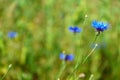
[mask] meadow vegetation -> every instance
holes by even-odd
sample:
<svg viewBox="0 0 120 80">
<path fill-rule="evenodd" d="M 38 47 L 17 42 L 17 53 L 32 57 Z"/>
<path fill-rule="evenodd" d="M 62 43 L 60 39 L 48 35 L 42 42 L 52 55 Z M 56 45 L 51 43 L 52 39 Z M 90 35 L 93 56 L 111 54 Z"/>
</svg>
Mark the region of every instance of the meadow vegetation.
<svg viewBox="0 0 120 80">
<path fill-rule="evenodd" d="M 87 59 L 84 64 L 80 64 L 78 68 L 74 72 L 69 80 L 79 80 L 80 77 L 86 75 L 82 80 L 120 80 L 120 37 L 120 0 L 0 0 L 0 80 L 7 71 L 9 65 L 12 64 L 12 67 L 7 75 L 4 80 L 56 80 L 57 76 L 61 80 L 67 80 L 75 68 L 76 64 L 81 63 L 88 54 L 87 50 L 93 48 L 97 42 L 98 46 L 94 51 Z M 92 26 L 91 24 L 93 20 L 103 21 L 109 23 L 109 28 L 101 33 L 95 43 L 91 44 L 91 42 L 94 38 L 96 34 L 96 30 Z M 64 53 L 67 54 L 74 54 L 74 60 L 70 61 L 64 61 L 59 58 L 60 53 Z M 68 30 L 70 26 L 77 26 L 81 28 L 81 32 L 74 34 Z M 15 32 L 15 37 L 10 37 L 8 32 Z M 63 70 L 60 74 L 60 71 L 63 66 Z"/>
</svg>

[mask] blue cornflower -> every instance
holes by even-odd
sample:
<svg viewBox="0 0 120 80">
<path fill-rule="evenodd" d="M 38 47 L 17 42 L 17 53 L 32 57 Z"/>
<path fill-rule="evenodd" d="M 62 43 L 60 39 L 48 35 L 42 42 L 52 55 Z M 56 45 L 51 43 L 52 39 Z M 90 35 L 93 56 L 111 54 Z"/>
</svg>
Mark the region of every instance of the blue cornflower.
<svg viewBox="0 0 120 80">
<path fill-rule="evenodd" d="M 9 38 L 13 38 L 17 37 L 18 33 L 17 35 L 17 32 L 8 32 L 8 36 Z"/>
<path fill-rule="evenodd" d="M 72 54 L 67 54 L 67 55 L 63 53 L 61 53 L 59 57 L 60 57 L 61 60 L 70 61 L 72 61 L 74 59 L 74 55 Z"/>
<path fill-rule="evenodd" d="M 103 31 L 108 29 L 109 24 L 108 23 L 100 22 L 99 22 L 95 20 L 92 22 L 92 26 L 99 32 L 103 32 Z"/>
<path fill-rule="evenodd" d="M 66 56 L 65 54 L 61 53 L 59 56 L 61 60 L 64 60 Z"/>
<path fill-rule="evenodd" d="M 75 27 L 70 26 L 69 29 L 71 32 L 76 33 L 80 33 L 81 32 L 81 28 L 77 27 L 79 26 L 73 26 Z"/>
</svg>

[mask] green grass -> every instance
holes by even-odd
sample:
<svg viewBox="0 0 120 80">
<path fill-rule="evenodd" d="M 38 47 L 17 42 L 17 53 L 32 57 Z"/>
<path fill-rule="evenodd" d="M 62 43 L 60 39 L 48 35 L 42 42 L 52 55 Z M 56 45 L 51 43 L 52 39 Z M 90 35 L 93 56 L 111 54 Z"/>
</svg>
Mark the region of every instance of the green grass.
<svg viewBox="0 0 120 80">
<path fill-rule="evenodd" d="M 96 42 L 99 44 L 105 43 L 106 46 L 95 49 L 94 53 L 88 57 L 84 64 L 80 65 L 79 67 L 72 76 L 71 80 L 75 80 L 82 73 L 86 74 L 84 80 L 120 80 L 120 63 L 119 65 L 120 59 L 120 46 L 119 44 L 120 40 L 119 36 L 120 36 L 120 10 L 120 0 L 89 0 L 51 0 L 0 0 L 0 80 L 8 69 L 8 65 L 12 63 L 12 67 L 7 75 L 4 80 L 53 80 L 60 74 L 60 80 L 66 80 L 72 72 L 76 66 L 77 62 L 81 62 L 90 53 L 85 53 L 90 47 L 90 43 L 94 38 L 95 34 L 95 30 L 91 26 L 92 20 L 96 19 L 101 21 L 105 21 L 110 23 L 109 29 L 100 34 L 100 35 Z M 60 72 L 62 62 L 59 58 L 59 54 L 63 51 L 67 53 L 72 53 L 76 56 L 73 62 L 67 62 L 65 68 L 62 72 L 62 75 Z M 84 30 L 75 36 L 68 31 L 68 27 L 75 25 L 80 27 Z M 9 39 L 6 34 L 10 31 L 14 31 L 18 32 L 18 36 L 14 39 Z M 94 75 L 91 79 L 90 76 L 93 74 Z M 87 19 L 84 15 L 88 15 Z"/>
</svg>

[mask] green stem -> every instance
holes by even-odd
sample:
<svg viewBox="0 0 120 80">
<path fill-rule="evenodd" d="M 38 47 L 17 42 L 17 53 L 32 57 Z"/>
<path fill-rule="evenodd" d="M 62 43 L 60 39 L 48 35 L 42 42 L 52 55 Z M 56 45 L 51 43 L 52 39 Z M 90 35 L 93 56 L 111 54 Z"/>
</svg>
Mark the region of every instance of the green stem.
<svg viewBox="0 0 120 80">
<path fill-rule="evenodd" d="M 90 42 L 88 46 L 89 46 L 87 52 L 85 53 L 89 53 L 91 48 L 90 46 L 95 43 L 100 33 L 99 31 L 95 36 L 94 40 L 91 42 Z"/>
<path fill-rule="evenodd" d="M 82 63 L 83 65 L 85 62 L 88 58 L 94 51 L 98 45 L 97 43 L 95 46 L 85 58 Z"/>
<path fill-rule="evenodd" d="M 68 80 L 70 79 L 73 74 L 78 68 L 81 64 L 83 64 L 94 51 L 96 49 L 97 45 L 91 50 L 91 51 L 90 50 L 90 47 L 87 52 L 91 52 L 84 58 L 84 59 L 82 63 L 80 62 L 78 62 L 78 63 L 75 67 L 73 71 L 68 78 Z M 100 33 L 101 32 L 98 32 L 95 37 L 93 41 L 92 40 L 92 44 L 95 43 Z"/>
<path fill-rule="evenodd" d="M 12 64 L 10 64 L 6 73 L 6 75 L 5 73 L 1 79 L 2 80 L 4 79 L 10 70 L 12 66 Z"/>
<path fill-rule="evenodd" d="M 82 63 L 83 65 L 88 58 L 94 51 L 98 45 L 96 44 L 94 48 L 93 47 L 92 51 L 90 47 L 87 51 L 87 53 L 89 53 L 84 59 Z M 95 37 L 91 44 L 90 45 L 95 43 L 100 33 L 101 32 L 98 32 Z"/>
<path fill-rule="evenodd" d="M 62 65 L 59 72 L 56 77 L 56 80 L 57 80 L 61 77 L 62 73 L 64 70 L 66 66 L 65 61 L 64 62 L 63 60 Z"/>
<path fill-rule="evenodd" d="M 89 78 L 89 80 L 92 80 L 94 75 L 92 73 Z"/>
</svg>

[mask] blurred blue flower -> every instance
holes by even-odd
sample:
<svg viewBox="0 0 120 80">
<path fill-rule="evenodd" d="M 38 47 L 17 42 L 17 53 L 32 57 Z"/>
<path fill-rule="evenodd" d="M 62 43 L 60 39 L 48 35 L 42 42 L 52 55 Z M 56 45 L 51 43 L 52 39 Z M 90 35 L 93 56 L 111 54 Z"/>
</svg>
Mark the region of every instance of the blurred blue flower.
<svg viewBox="0 0 120 80">
<path fill-rule="evenodd" d="M 65 54 L 61 53 L 59 56 L 61 60 L 64 60 L 66 56 Z"/>
<path fill-rule="evenodd" d="M 101 32 L 108 29 L 109 24 L 107 24 L 109 23 L 99 22 L 95 20 L 92 22 L 92 25 L 96 30 L 100 32 L 101 30 Z"/>
<path fill-rule="evenodd" d="M 63 53 L 61 53 L 59 57 L 60 57 L 61 60 L 70 61 L 72 61 L 74 59 L 74 55 L 72 54 L 67 54 L 67 55 Z"/>
<path fill-rule="evenodd" d="M 69 29 L 71 32 L 76 33 L 80 33 L 81 32 L 81 28 L 77 27 L 79 26 L 73 26 L 75 27 L 70 26 Z"/>
<path fill-rule="evenodd" d="M 17 32 L 8 32 L 8 37 L 10 38 L 14 38 L 18 35 Z"/>
<path fill-rule="evenodd" d="M 67 56 L 66 54 L 65 60 L 68 61 L 72 61 L 74 59 L 74 55 L 72 54 L 68 54 Z"/>
</svg>

